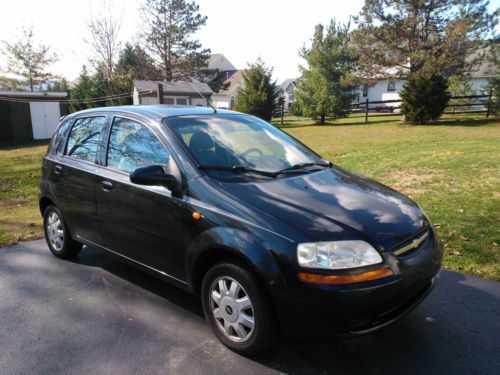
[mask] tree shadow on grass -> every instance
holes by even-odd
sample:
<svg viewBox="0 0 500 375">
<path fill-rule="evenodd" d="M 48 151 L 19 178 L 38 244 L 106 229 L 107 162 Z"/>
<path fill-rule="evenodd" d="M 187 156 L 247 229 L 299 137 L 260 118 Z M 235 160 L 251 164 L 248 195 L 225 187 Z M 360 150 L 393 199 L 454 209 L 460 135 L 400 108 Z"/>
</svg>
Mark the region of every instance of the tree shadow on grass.
<svg viewBox="0 0 500 375">
<path fill-rule="evenodd" d="M 34 140 L 26 142 L 22 142 L 14 144 L 8 143 L 0 143 L 0 151 L 5 151 L 14 150 L 22 148 L 26 149 L 39 147 L 40 146 L 48 146 L 48 145 L 50 141 L 51 140 L 48 139 L 44 140 Z"/>
</svg>

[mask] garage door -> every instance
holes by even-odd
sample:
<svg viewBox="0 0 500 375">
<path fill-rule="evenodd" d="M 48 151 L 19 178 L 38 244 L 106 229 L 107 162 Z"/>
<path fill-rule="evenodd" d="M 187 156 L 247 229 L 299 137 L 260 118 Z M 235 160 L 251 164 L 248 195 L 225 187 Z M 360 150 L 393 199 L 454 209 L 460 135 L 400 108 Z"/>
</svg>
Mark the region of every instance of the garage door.
<svg viewBox="0 0 500 375">
<path fill-rule="evenodd" d="M 51 138 L 59 122 L 60 116 L 60 111 L 59 102 L 30 102 L 30 108 L 33 136 L 34 139 L 46 139 Z"/>
</svg>

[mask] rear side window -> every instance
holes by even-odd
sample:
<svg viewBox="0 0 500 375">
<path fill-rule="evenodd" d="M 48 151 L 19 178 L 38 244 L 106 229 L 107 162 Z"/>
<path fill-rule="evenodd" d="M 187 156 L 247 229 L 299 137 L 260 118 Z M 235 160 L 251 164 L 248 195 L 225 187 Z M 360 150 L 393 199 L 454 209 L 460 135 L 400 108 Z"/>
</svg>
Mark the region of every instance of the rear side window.
<svg viewBox="0 0 500 375">
<path fill-rule="evenodd" d="M 139 167 L 149 165 L 161 165 L 167 172 L 169 159 L 169 155 L 160 141 L 148 128 L 141 124 L 132 120 L 118 117 L 113 121 L 108 148 L 107 166 L 129 173 Z"/>
<path fill-rule="evenodd" d="M 83 118 L 76 120 L 70 132 L 66 149 L 66 155 L 74 157 L 78 159 L 94 162 L 96 161 L 98 147 L 100 140 L 100 135 L 105 123 L 105 116 L 93 117 Z"/>
<path fill-rule="evenodd" d="M 49 145 L 48 152 L 46 153 L 51 154 L 61 154 L 64 147 L 63 145 L 64 143 L 65 135 L 72 121 L 69 119 L 65 119 L 58 127 Z"/>
</svg>

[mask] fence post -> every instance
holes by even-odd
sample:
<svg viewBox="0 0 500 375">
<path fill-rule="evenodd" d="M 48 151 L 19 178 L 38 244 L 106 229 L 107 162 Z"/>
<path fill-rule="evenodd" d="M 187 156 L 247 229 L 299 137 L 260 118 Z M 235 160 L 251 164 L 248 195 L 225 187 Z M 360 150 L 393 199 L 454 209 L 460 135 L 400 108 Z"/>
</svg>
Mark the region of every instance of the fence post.
<svg viewBox="0 0 500 375">
<path fill-rule="evenodd" d="M 368 111 L 369 101 L 368 97 L 366 97 L 365 106 L 365 123 L 369 122 L 368 121 Z"/>
<path fill-rule="evenodd" d="M 284 111 L 285 101 L 283 96 L 281 99 L 281 125 L 284 125 Z"/>
<path fill-rule="evenodd" d="M 488 98 L 487 109 L 486 114 L 486 118 L 488 118 L 490 113 L 491 102 L 492 94 L 492 88 L 490 87 Z"/>
</svg>

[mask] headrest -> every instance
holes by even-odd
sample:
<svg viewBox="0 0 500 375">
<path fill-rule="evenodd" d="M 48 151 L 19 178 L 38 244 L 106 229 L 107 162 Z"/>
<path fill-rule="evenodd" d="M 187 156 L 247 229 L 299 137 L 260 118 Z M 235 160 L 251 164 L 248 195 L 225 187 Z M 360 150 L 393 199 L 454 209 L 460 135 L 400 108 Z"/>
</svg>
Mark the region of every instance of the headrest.
<svg viewBox="0 0 500 375">
<path fill-rule="evenodd" d="M 189 149 L 200 151 L 204 151 L 212 149 L 214 146 L 214 142 L 211 136 L 207 133 L 203 131 L 196 131 L 192 136 L 189 143 Z"/>
</svg>

